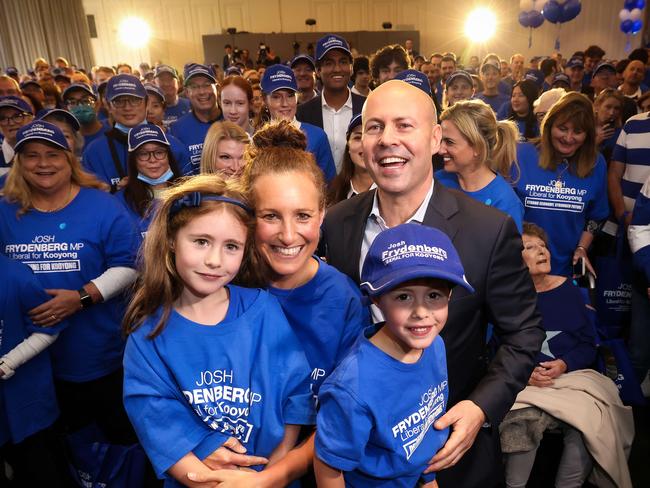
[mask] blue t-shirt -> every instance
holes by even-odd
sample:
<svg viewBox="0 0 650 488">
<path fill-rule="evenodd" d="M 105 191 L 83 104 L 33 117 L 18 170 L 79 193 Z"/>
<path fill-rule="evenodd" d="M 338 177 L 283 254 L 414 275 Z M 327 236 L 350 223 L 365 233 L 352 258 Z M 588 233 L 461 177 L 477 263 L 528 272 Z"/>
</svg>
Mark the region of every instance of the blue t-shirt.
<svg viewBox="0 0 650 488">
<path fill-rule="evenodd" d="M 289 322 L 305 351 L 311 368 L 311 388 L 315 395 L 324 380 L 348 352 L 364 328 L 371 324 L 368 308 L 363 305 L 359 289 L 350 278 L 324 262 L 318 259 L 319 267 L 317 273 L 308 283 L 293 289 L 282 289 L 269 287 L 268 291 L 277 298 Z"/>
<path fill-rule="evenodd" d="M 561 359 L 567 364 L 567 372 L 591 367 L 596 359 L 596 340 L 594 327 L 590 321 L 582 293 L 568 278 L 564 283 L 553 289 L 538 293 L 538 307 L 542 317 L 542 323 L 546 332 L 546 339 L 537 358 L 537 362 Z"/>
<path fill-rule="evenodd" d="M 207 122 L 202 122 L 191 112 L 178 119 L 174 124 L 170 126 L 168 133 L 175 137 L 184 145 L 186 150 L 189 154 L 189 166 L 181 166 L 181 172 L 185 175 L 195 175 L 200 173 L 200 163 L 202 152 L 203 144 L 208 131 L 212 124 L 217 121 L 224 119 L 221 114 L 217 119 Z"/>
<path fill-rule="evenodd" d="M 105 132 L 111 129 L 111 127 L 108 120 L 99 120 L 102 125 L 101 129 L 95 133 L 90 135 L 84 135 L 84 148 L 88 147 L 91 143 L 100 137 L 104 135 Z"/>
<path fill-rule="evenodd" d="M 0 447 L 7 442 L 17 443 L 51 425 L 59 415 L 53 383 L 49 352 L 46 349 L 19 367 L 11 378 L 0 381 Z M 33 333 L 56 334 L 67 326 L 67 321 L 61 321 L 55 327 L 36 327 L 28 317 L 28 311 L 51 299 L 28 267 L 1 254 L 0 255 L 0 274 L 3 278 L 0 282 L 0 356 L 5 355 Z"/>
<path fill-rule="evenodd" d="M 432 481 L 436 474 L 422 475 L 430 459 L 445 443 L 449 433 L 448 429 L 436 430 L 432 424 L 445 413 L 449 393 L 444 342 L 440 336 L 436 337 L 431 346 L 424 350 L 417 364 L 405 364 L 393 358 L 372 344 L 369 339 L 377 329 L 372 325 L 359 338 L 349 353 L 321 387 L 319 395 L 320 409 L 318 413 L 315 446 L 315 454 L 325 463 L 344 472 L 346 486 L 361 487 L 415 487 L 419 481 Z"/>
<path fill-rule="evenodd" d="M 115 195 L 120 203 L 123 205 L 129 215 L 132 219 L 136 226 L 142 239 L 144 239 L 146 233 L 155 213 L 155 209 L 150 207 L 155 204 L 153 199 L 149 209 L 142 217 L 131 204 L 127 202 L 125 198 L 124 189 L 120 189 Z"/>
<path fill-rule="evenodd" d="M 223 321 L 213 326 L 198 324 L 173 311 L 163 331 L 152 340 L 147 337 L 157 322 L 160 310 L 129 336 L 124 356 L 124 405 L 138 436 L 159 477 L 191 451 L 202 460 L 233 436 L 246 447 L 248 454 L 268 457 L 283 439 L 286 424 L 313 425 L 315 418 L 314 404 L 309 389 L 309 366 L 304 352 L 276 300 L 267 291 L 229 286 L 230 300 L 227 314 Z M 165 486 L 182 486 L 168 477 Z"/>
<path fill-rule="evenodd" d="M 121 179 L 112 157 L 107 136 L 103 133 L 102 136 L 97 138 L 88 146 L 84 149 L 83 156 L 83 164 L 86 169 L 97 176 L 100 180 L 112 185 L 118 183 Z M 167 135 L 167 138 L 170 144 L 171 151 L 183 175 L 185 175 L 184 169 L 188 168 L 189 162 L 189 155 L 183 144 L 174 137 Z M 127 175 L 128 148 L 125 135 L 121 134 L 117 137 L 112 138 L 117 155 L 121 164 L 123 175 Z"/>
<path fill-rule="evenodd" d="M 505 212 L 512 217 L 520 233 L 522 232 L 524 209 L 521 202 L 509 183 L 500 175 L 496 174 L 494 179 L 486 186 L 480 190 L 471 192 L 463 190 L 459 184 L 457 174 L 442 170 L 435 172 L 435 179 L 441 183 L 446 187 L 459 190 L 476 200 Z"/>
<path fill-rule="evenodd" d="M 191 108 L 190 102 L 187 98 L 178 97 L 177 105 L 171 106 L 168 105 L 165 109 L 163 120 L 163 124 L 166 130 L 174 123 L 180 118 L 190 112 Z"/>
<path fill-rule="evenodd" d="M 327 136 L 324 130 L 319 127 L 304 122 L 300 122 L 300 129 L 305 133 L 307 140 L 307 150 L 313 154 L 317 164 L 323 172 L 326 183 L 330 183 L 332 179 L 336 176 L 336 168 Z"/>
<path fill-rule="evenodd" d="M 510 97 L 502 93 L 498 93 L 497 95 L 487 96 L 482 92 L 477 94 L 476 94 L 474 98 L 484 101 L 487 104 L 492 108 L 495 114 L 497 114 L 502 105 L 510 102 Z"/>
<path fill-rule="evenodd" d="M 138 234 L 131 219 L 122 206 L 113 196 L 96 189 L 82 188 L 72 202 L 59 211 L 46 213 L 34 209 L 19 217 L 15 216 L 19 205 L 0 200 L 0 249 L 7 256 L 30 266 L 45 289 L 77 290 L 112 267 L 133 267 L 139 243 Z M 74 313 L 69 319 L 69 325 L 50 348 L 55 378 L 73 382 L 86 382 L 106 375 L 119 369 L 124 345 L 120 327 L 125 305 L 122 297 L 118 296 Z"/>
<path fill-rule="evenodd" d="M 538 164 L 539 155 L 534 145 L 527 143 L 518 144 L 517 157 L 521 174 L 514 189 L 524 205 L 524 221 L 535 223 L 544 229 L 548 236 L 552 270 L 553 274 L 568 276 L 572 275 L 572 257 L 588 219 L 599 221 L 607 218 L 609 211 L 607 195 L 607 168 L 603 157 L 599 153 L 593 171 L 584 178 L 579 178 L 565 162 L 561 162 L 555 171 L 541 169 Z"/>
</svg>

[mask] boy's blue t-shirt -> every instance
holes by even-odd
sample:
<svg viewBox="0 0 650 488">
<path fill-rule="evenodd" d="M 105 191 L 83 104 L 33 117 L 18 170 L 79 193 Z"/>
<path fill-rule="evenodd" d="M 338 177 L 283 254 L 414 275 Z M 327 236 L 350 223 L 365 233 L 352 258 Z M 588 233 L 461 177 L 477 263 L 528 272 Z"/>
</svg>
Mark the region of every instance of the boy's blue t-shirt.
<svg viewBox="0 0 650 488">
<path fill-rule="evenodd" d="M 520 233 L 522 232 L 524 209 L 521 202 L 509 183 L 500 175 L 496 174 L 494 179 L 486 186 L 480 190 L 469 192 L 462 189 L 459 183 L 457 174 L 442 170 L 435 172 L 435 179 L 441 183 L 446 187 L 456 189 L 461 191 L 467 195 L 480 202 L 493 207 L 504 212 L 512 217 Z"/>
<path fill-rule="evenodd" d="M 167 129 L 180 118 L 191 111 L 191 106 L 190 102 L 187 98 L 178 97 L 178 101 L 176 105 L 172 106 L 167 106 L 164 113 L 163 122 L 165 129 Z"/>
<path fill-rule="evenodd" d="M 140 241 L 131 219 L 120 203 L 111 195 L 96 189 L 81 188 L 77 196 L 64 209 L 48 213 L 32 210 L 19 217 L 15 216 L 19 205 L 0 200 L 0 250 L 7 256 L 30 266 L 45 289 L 77 290 L 112 267 L 134 267 L 136 254 Z M 73 382 L 86 382 L 106 375 L 119 369 L 124 345 L 120 326 L 125 306 L 123 297 L 119 296 L 79 311 L 68 318 L 69 325 L 50 348 L 55 378 Z"/>
<path fill-rule="evenodd" d="M 84 141 L 84 148 L 88 147 L 92 142 L 104 135 L 105 132 L 111 129 L 111 127 L 108 120 L 98 120 L 102 125 L 101 129 L 95 133 L 90 135 L 83 135 Z"/>
<path fill-rule="evenodd" d="M 118 183 L 121 178 L 113 160 L 109 145 L 108 138 L 103 132 L 102 136 L 97 138 L 84 149 L 83 154 L 83 164 L 86 169 L 102 181 L 110 185 Z M 183 175 L 189 174 L 185 172 L 189 166 L 189 155 L 183 144 L 176 138 L 168 134 L 167 138 L 170 144 L 171 151 Z M 128 169 L 127 165 L 128 157 L 128 147 L 126 141 L 126 136 L 116 138 L 112 138 L 117 155 L 120 162 L 123 175 L 128 175 Z"/>
<path fill-rule="evenodd" d="M 315 396 L 321 384 L 348 352 L 364 328 L 371 324 L 368 308 L 363 305 L 360 291 L 350 278 L 324 262 L 318 259 L 319 267 L 317 273 L 309 282 L 299 287 L 287 290 L 268 286 L 268 291 L 277 298 L 293 330 L 304 349 L 311 368 L 311 388 Z"/>
<path fill-rule="evenodd" d="M 432 481 L 436 475 L 422 475 L 429 461 L 448 439 L 449 429 L 436 430 L 432 424 L 445 413 L 449 393 L 444 342 L 440 336 L 436 337 L 431 346 L 424 350 L 419 361 L 413 364 L 405 364 L 391 357 L 372 344 L 369 339 L 377 329 L 372 325 L 359 338 L 348 355 L 322 385 L 319 394 L 320 409 L 318 413 L 314 455 L 330 466 L 344 472 L 346 486 L 363 487 L 414 487 L 421 481 Z"/>
<path fill-rule="evenodd" d="M 223 119 L 222 113 L 215 121 L 203 122 L 196 117 L 193 112 L 189 112 L 178 119 L 175 123 L 170 126 L 168 133 L 178 139 L 185 147 L 185 149 L 189 155 L 189 162 L 187 166 L 181 168 L 183 175 L 195 175 L 200 173 L 200 163 L 204 141 L 208 131 L 212 124 Z"/>
<path fill-rule="evenodd" d="M 491 107 L 495 114 L 497 114 L 504 103 L 510 103 L 510 96 L 502 93 L 497 93 L 497 95 L 492 95 L 488 96 L 482 92 L 475 95 L 474 98 L 481 100 L 487 104 Z"/>
<path fill-rule="evenodd" d="M 594 169 L 586 178 L 579 178 L 566 163 L 560 163 L 555 171 L 541 169 L 538 164 L 539 156 L 534 145 L 528 143 L 518 144 L 517 158 L 521 175 L 515 185 L 515 190 L 524 206 L 524 221 L 535 223 L 544 229 L 548 236 L 551 259 L 551 273 L 564 276 L 572 276 L 572 258 L 588 219 L 598 221 L 608 218 L 609 210 L 607 195 L 607 169 L 603 156 L 598 154 Z"/>
<path fill-rule="evenodd" d="M 10 379 L 0 380 L 0 447 L 8 442 L 17 443 L 53 424 L 59 414 L 52 376 L 52 371 L 49 353 L 46 349 L 19 367 Z M 28 311 L 51 299 L 28 267 L 1 254 L 0 255 L 0 274 L 3 278 L 0 282 L 0 357 L 8 353 L 33 333 L 58 334 L 68 325 L 65 319 L 52 327 L 39 327 L 34 325 L 28 317 Z"/>
<path fill-rule="evenodd" d="M 315 422 L 314 404 L 309 388 L 310 369 L 304 352 L 275 298 L 263 290 L 242 288 L 230 285 L 230 306 L 224 320 L 214 326 L 198 324 L 173 311 L 163 331 L 153 339 L 148 338 L 160 315 L 160 310 L 129 336 L 124 356 L 124 404 L 135 430 L 159 477 L 190 451 L 202 460 L 219 447 L 230 437 L 236 437 L 246 448 L 248 454 L 268 457 L 282 440 L 286 424 L 311 425 Z M 181 486 L 168 477 L 165 486 Z"/>
</svg>

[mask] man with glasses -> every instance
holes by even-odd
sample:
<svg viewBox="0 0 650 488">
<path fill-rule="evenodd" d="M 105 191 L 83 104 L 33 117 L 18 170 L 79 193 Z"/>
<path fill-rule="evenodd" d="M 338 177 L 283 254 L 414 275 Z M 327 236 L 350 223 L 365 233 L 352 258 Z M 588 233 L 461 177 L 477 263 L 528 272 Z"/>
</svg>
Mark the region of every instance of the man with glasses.
<svg viewBox="0 0 650 488">
<path fill-rule="evenodd" d="M 14 96 L 8 96 L 0 98 L 0 132 L 4 138 L 2 142 L 0 156 L 0 175 L 8 171 L 14 156 L 14 146 L 16 142 L 16 135 L 19 129 L 33 120 L 34 116 L 32 107 L 25 101 L 21 98 Z"/>
<path fill-rule="evenodd" d="M 322 93 L 308 102 L 298 106 L 297 115 L 298 120 L 322 128 L 326 133 L 338 172 L 340 168 L 346 144 L 346 136 L 347 128 L 354 114 L 360 113 L 364 103 L 365 97 L 351 93 L 349 86 L 352 69 L 352 55 L 347 41 L 342 37 L 332 34 L 328 34 L 319 40 L 316 47 L 316 68 L 323 85 Z"/>
<path fill-rule="evenodd" d="M 96 110 L 97 104 L 97 96 L 88 85 L 81 83 L 76 83 L 71 85 L 63 92 L 62 96 L 65 107 L 69 111 L 76 117 L 80 125 L 80 132 L 84 138 L 84 147 L 86 147 L 92 142 L 103 134 L 103 132 L 110 129 L 110 127 L 107 121 L 102 122 L 98 119 Z"/>
<path fill-rule="evenodd" d="M 120 74 L 108 79 L 105 95 L 108 106 L 115 122 L 113 128 L 105 132 L 85 148 L 83 155 L 84 166 L 101 180 L 111 185 L 112 192 L 119 190 L 127 184 L 128 130 L 146 122 L 146 106 L 147 94 L 145 88 L 138 78 L 130 74 Z M 189 166 L 189 157 L 183 143 L 169 136 L 171 150 L 180 168 L 185 172 Z"/>
<path fill-rule="evenodd" d="M 217 82 L 212 68 L 201 64 L 192 63 L 187 65 L 184 70 L 185 87 L 191 106 L 191 112 L 178 119 L 169 129 L 169 133 L 180 140 L 185 146 L 189 153 L 191 165 L 190 174 L 198 174 L 204 140 L 210 126 L 215 122 L 224 119 L 217 103 Z"/>
<path fill-rule="evenodd" d="M 155 68 L 154 82 L 160 89 L 164 96 L 166 105 L 163 120 L 163 124 L 166 130 L 181 117 L 190 112 L 191 107 L 189 99 L 178 97 L 179 87 L 179 82 L 177 73 L 175 69 L 168 65 L 161 64 Z"/>
</svg>

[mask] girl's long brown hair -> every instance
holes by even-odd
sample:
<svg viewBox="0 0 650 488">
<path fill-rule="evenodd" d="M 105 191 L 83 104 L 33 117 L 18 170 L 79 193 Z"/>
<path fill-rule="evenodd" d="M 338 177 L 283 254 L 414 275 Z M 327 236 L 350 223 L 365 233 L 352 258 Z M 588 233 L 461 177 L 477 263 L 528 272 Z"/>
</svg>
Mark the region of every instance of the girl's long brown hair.
<svg viewBox="0 0 650 488">
<path fill-rule="evenodd" d="M 235 199 L 248 204 L 246 197 L 239 183 L 231 180 L 227 181 L 216 175 L 199 175 L 182 181 L 179 185 L 172 187 L 163 194 L 140 251 L 138 259 L 139 277 L 133 287 L 133 296 L 123 319 L 123 330 L 127 335 L 135 331 L 150 316 L 155 314 L 160 307 L 163 311 L 148 338 L 154 338 L 162 332 L 168 320 L 175 302 L 180 296 L 184 285 L 176 270 L 173 243 L 179 230 L 193 220 L 198 217 L 219 209 L 231 213 L 248 228 L 248 233 L 243 261 L 234 283 L 238 283 L 241 276 L 247 273 L 247 269 L 253 265 L 250 261 L 254 220 L 252 216 L 243 209 L 230 203 L 215 201 L 204 201 L 197 207 L 186 207 L 170 216 L 170 212 L 174 203 L 181 198 L 195 192 L 203 194 L 220 195 Z"/>
</svg>

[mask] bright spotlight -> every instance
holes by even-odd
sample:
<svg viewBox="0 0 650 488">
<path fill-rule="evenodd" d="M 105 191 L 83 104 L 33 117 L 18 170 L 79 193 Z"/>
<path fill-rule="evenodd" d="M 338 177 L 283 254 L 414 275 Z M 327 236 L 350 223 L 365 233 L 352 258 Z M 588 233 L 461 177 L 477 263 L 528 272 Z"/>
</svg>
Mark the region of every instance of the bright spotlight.
<svg viewBox="0 0 650 488">
<path fill-rule="evenodd" d="M 494 13 L 490 10 L 486 8 L 478 8 L 470 13 L 465 24 L 465 33 L 472 41 L 479 42 L 483 42 L 488 40 L 495 34 L 497 21 Z"/>
<path fill-rule="evenodd" d="M 151 34 L 151 30 L 148 24 L 140 18 L 136 17 L 128 17 L 121 22 L 118 31 L 119 37 L 123 43 L 135 48 L 139 48 L 145 46 L 148 42 Z"/>
</svg>

